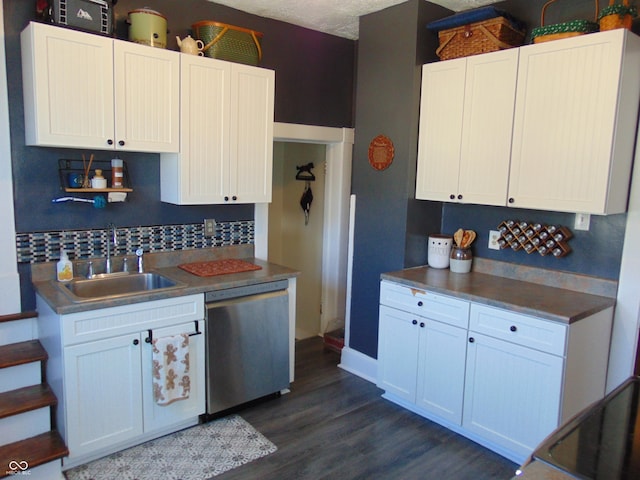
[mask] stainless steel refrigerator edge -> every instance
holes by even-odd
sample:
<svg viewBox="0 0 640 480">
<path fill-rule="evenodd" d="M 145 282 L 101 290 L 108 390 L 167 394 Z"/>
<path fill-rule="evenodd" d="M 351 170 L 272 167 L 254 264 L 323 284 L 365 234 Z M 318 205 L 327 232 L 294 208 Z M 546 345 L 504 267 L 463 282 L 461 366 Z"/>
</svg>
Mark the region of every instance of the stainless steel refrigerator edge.
<svg viewBox="0 0 640 480">
<path fill-rule="evenodd" d="M 207 414 L 214 414 L 270 394 L 289 388 L 289 333 L 287 280 L 240 287 L 206 293 L 206 364 L 207 386 Z"/>
</svg>

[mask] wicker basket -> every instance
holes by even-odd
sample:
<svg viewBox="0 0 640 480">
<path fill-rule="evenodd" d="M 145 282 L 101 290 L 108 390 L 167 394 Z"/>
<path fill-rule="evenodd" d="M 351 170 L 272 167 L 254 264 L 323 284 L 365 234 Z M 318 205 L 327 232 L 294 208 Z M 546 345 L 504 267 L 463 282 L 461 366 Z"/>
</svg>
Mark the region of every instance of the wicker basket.
<svg viewBox="0 0 640 480">
<path fill-rule="evenodd" d="M 609 0 L 609 6 L 602 10 L 598 18 L 601 31 L 611 30 L 621 28 L 631 29 L 633 20 L 637 15 L 637 10 L 635 6 L 629 6 L 629 0 L 623 0 L 623 4 L 617 4 L 615 0 Z"/>
<path fill-rule="evenodd" d="M 544 20 L 547 7 L 557 0 L 549 0 L 543 7 L 541 13 L 541 25 L 532 30 L 533 43 L 538 43 L 577 36 L 598 31 L 600 29 L 597 22 L 586 20 L 577 20 L 551 25 L 544 26 Z M 595 0 L 595 18 L 597 19 L 599 7 L 599 1 Z"/>
<path fill-rule="evenodd" d="M 261 39 L 263 35 L 262 33 L 247 29 L 213 21 L 202 21 L 192 25 L 193 33 L 196 39 L 201 40 L 204 44 L 203 52 L 207 56 L 213 58 L 251 65 L 258 65 L 262 58 Z"/>
<path fill-rule="evenodd" d="M 497 17 L 485 20 L 438 32 L 439 46 L 436 53 L 441 60 L 445 60 L 501 50 L 522 45 L 524 40 L 525 32 L 514 28 L 509 20 L 503 17 Z"/>
</svg>

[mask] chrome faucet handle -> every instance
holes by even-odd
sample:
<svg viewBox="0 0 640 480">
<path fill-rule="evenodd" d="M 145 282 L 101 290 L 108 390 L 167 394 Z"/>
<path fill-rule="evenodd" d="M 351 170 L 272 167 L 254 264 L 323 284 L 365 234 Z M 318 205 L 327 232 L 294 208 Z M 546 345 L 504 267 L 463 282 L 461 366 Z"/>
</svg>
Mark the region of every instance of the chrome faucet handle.
<svg viewBox="0 0 640 480">
<path fill-rule="evenodd" d="M 94 274 L 93 263 L 92 261 L 88 261 L 87 264 L 87 272 L 86 277 L 89 279 L 93 278 Z"/>
<path fill-rule="evenodd" d="M 112 232 L 112 237 L 114 248 L 114 256 L 116 252 L 116 248 L 118 244 L 117 239 L 117 229 L 115 225 L 115 224 L 112 223 L 108 225 Z"/>
<path fill-rule="evenodd" d="M 117 254 L 117 237 L 116 228 L 113 223 L 109 223 L 107 227 L 106 255 L 105 266 L 105 273 L 112 273 L 112 263 L 111 256 Z M 111 252 L 111 240 L 113 240 L 113 252 Z"/>
<path fill-rule="evenodd" d="M 144 252 L 142 248 L 138 248 L 135 253 L 136 253 L 137 259 L 137 263 L 138 273 L 142 273 L 144 272 L 143 259 L 143 254 Z"/>
</svg>

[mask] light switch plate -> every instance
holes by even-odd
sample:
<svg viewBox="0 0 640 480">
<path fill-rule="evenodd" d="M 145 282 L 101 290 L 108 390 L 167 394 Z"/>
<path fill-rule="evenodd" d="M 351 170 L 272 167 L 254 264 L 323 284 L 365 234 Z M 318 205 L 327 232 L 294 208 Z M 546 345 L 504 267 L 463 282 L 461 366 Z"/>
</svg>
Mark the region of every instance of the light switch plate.
<svg viewBox="0 0 640 480">
<path fill-rule="evenodd" d="M 576 213 L 574 226 L 574 230 L 588 231 L 590 226 L 590 214 L 582 213 Z"/>
<path fill-rule="evenodd" d="M 491 249 L 496 250 L 500 250 L 500 245 L 499 247 L 498 241 L 500 237 L 500 232 L 495 230 L 491 230 L 489 231 L 489 235 L 488 248 Z"/>
<path fill-rule="evenodd" d="M 216 223 L 214 219 L 205 219 L 204 222 L 204 236 L 207 237 L 211 237 L 215 235 L 215 231 Z"/>
</svg>

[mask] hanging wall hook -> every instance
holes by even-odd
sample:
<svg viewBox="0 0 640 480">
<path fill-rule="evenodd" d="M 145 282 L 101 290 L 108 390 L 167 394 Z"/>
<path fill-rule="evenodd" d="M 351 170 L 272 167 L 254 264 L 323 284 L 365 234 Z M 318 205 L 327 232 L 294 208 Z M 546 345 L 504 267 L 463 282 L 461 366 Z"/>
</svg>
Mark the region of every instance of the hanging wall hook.
<svg viewBox="0 0 640 480">
<path fill-rule="evenodd" d="M 315 176 L 311 171 L 314 167 L 314 163 L 309 163 L 301 166 L 296 166 L 297 172 L 296 176 L 296 180 L 307 181 L 315 181 Z"/>
</svg>

